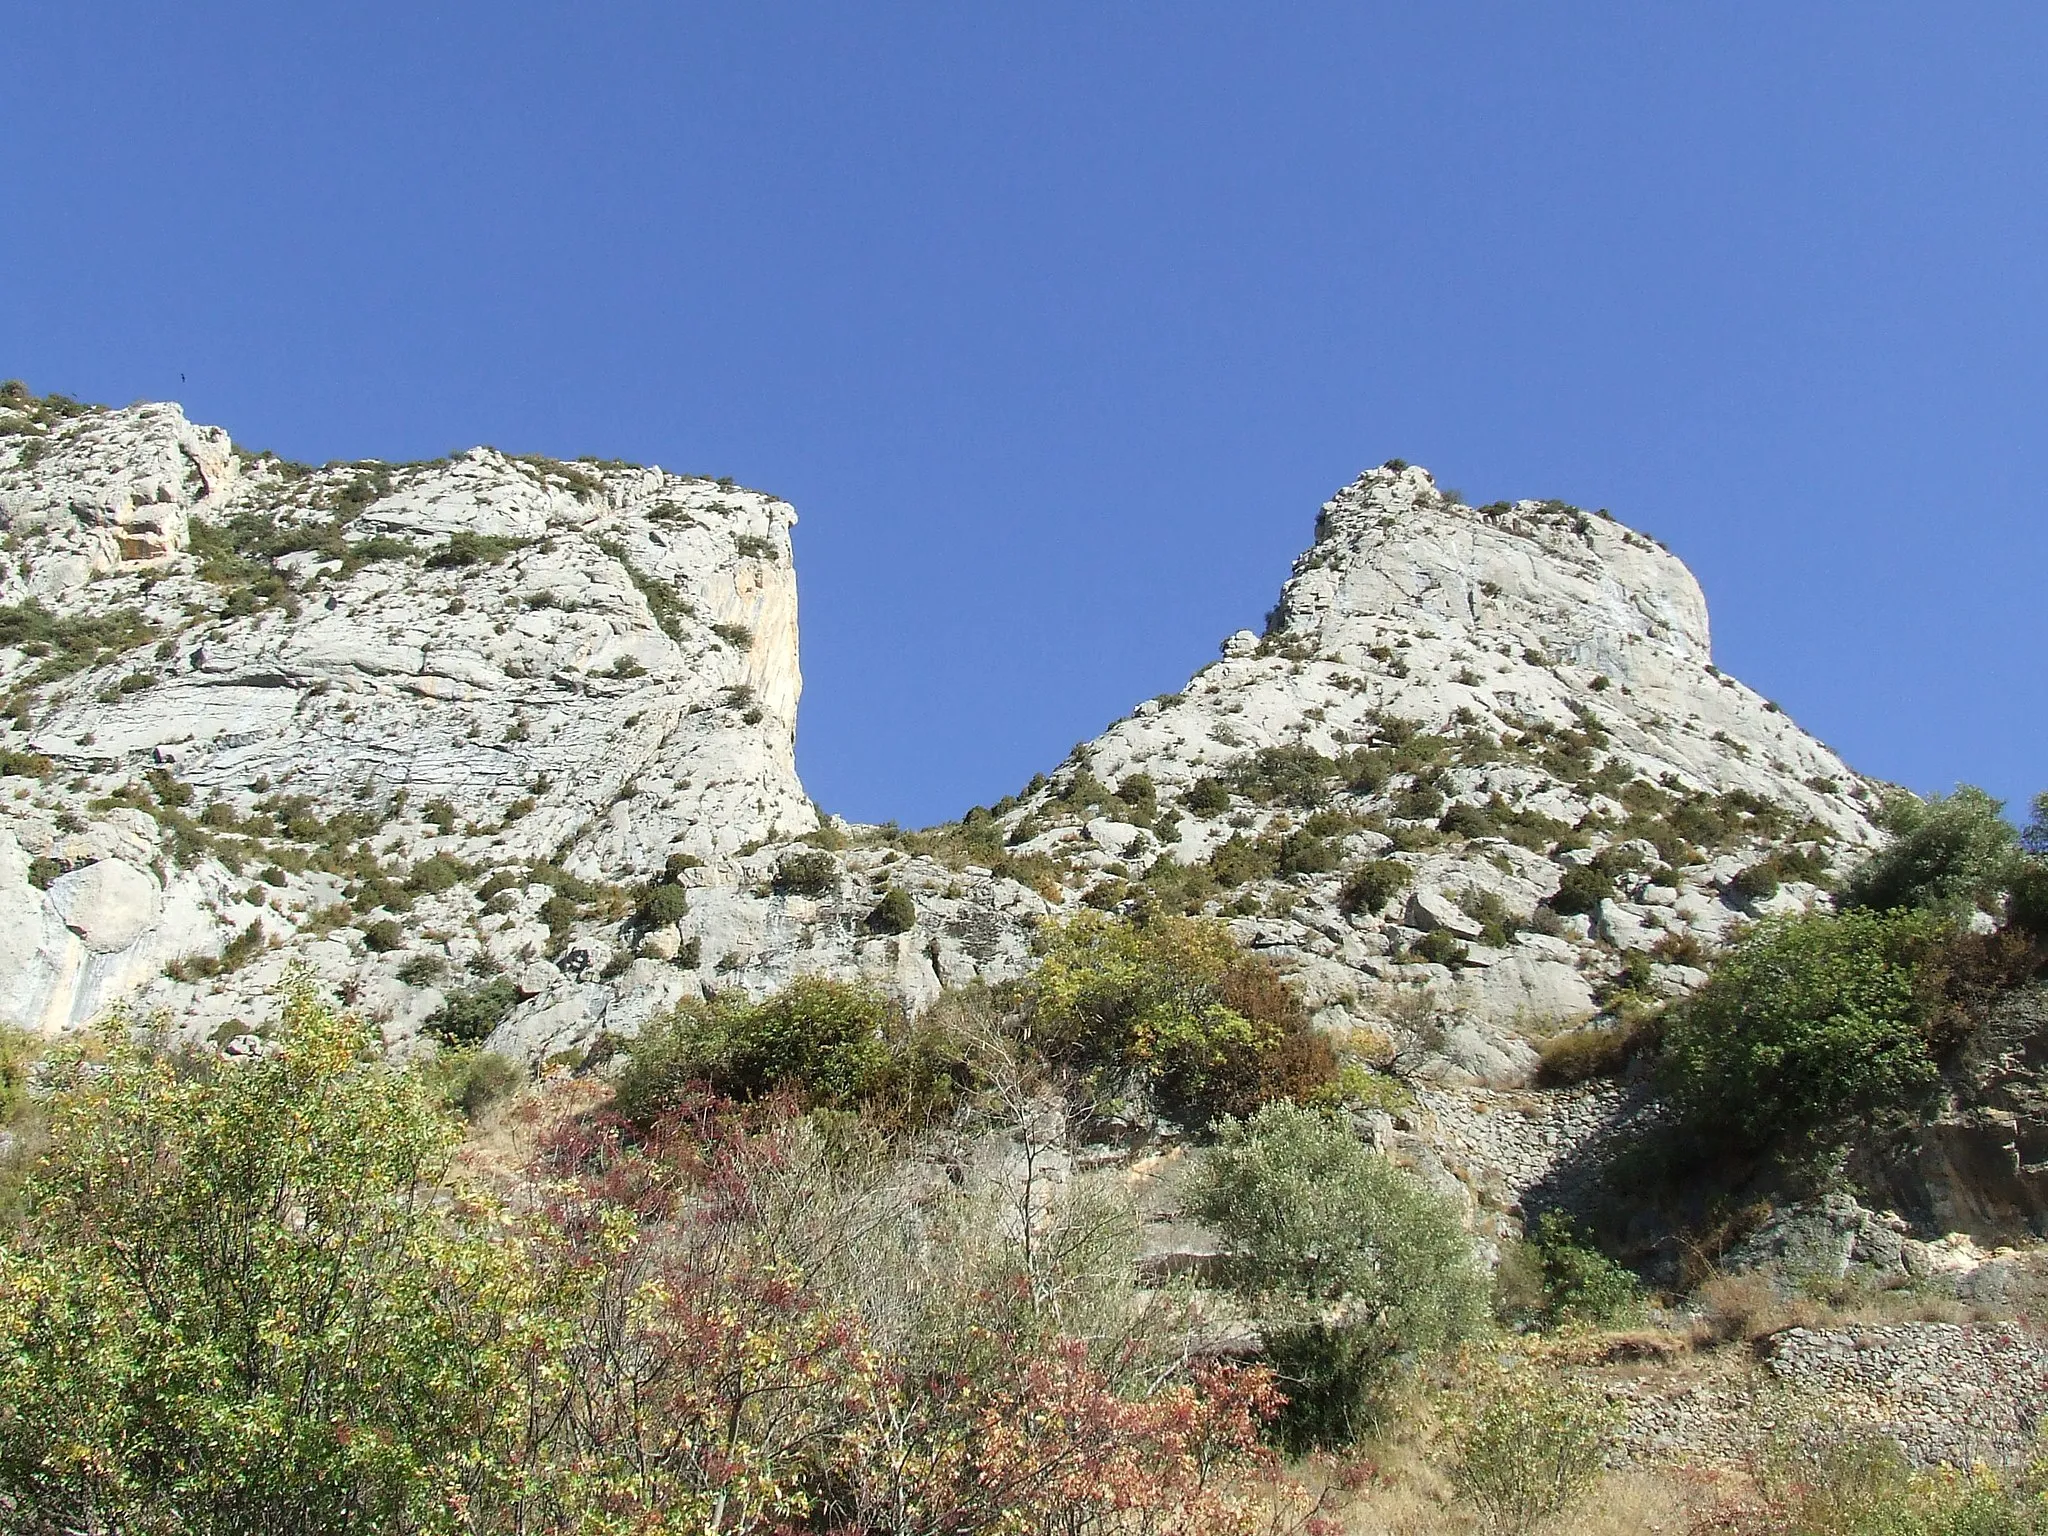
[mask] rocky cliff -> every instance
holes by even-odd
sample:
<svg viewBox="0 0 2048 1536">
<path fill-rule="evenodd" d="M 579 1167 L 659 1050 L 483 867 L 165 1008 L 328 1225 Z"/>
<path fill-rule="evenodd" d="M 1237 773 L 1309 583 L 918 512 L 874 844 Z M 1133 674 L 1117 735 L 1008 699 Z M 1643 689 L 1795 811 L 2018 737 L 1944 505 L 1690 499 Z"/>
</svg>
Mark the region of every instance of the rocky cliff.
<svg viewBox="0 0 2048 1536">
<path fill-rule="evenodd" d="M 790 506 L 758 492 L 635 466 L 469 452 L 435 463 L 302 466 L 243 451 L 167 404 L 95 410 L 13 389 L 0 402 L 0 766 L 0 1019 L 44 1032 L 78 1027 L 117 1002 L 169 1013 L 221 1041 L 259 1031 L 285 966 L 305 963 L 404 1044 L 451 1006 L 535 1061 L 624 1035 L 679 997 L 735 984 L 762 991 L 806 970 L 869 977 L 919 1004 L 948 984 L 1020 974 L 1039 918 L 1084 904 L 1216 912 L 1294 973 L 1320 1024 L 1385 1050 L 1424 1092 L 1423 1128 L 1467 1180 L 1513 1199 L 1612 1108 L 1600 1089 L 1529 1095 L 1540 1041 L 1604 1025 L 1631 995 L 1679 993 L 1699 980 L 1698 958 L 1742 916 L 1806 902 L 1835 861 L 1874 842 L 1865 783 L 1774 706 L 1713 667 L 1701 591 L 1668 551 L 1604 516 L 1541 501 L 1468 508 L 1398 463 L 1367 472 L 1327 504 L 1263 635 L 1240 631 L 1182 691 L 1146 702 L 1022 793 L 923 834 L 821 822 L 793 771 L 799 677 Z"/>
<path fill-rule="evenodd" d="M 1474 508 L 1448 501 L 1418 467 L 1370 470 L 1327 503 L 1262 636 L 1240 631 L 1183 691 L 1141 704 L 1000 818 L 1018 853 L 1059 853 L 1148 892 L 1231 912 L 1246 938 L 1291 957 L 1328 1023 L 1388 1025 L 1389 989 L 1431 998 L 1427 1038 L 1401 1042 L 1428 1057 L 1441 1080 L 1509 1086 L 1528 1078 L 1532 1039 L 1589 1020 L 1618 986 L 1677 993 L 1700 979 L 1693 961 L 1743 916 L 1809 903 L 1833 862 L 1874 843 L 1867 786 L 1828 749 L 1712 664 L 1705 601 L 1688 570 L 1653 540 L 1600 515 L 1539 501 Z M 1394 1000 L 1396 1021 L 1419 1017 Z"/>
</svg>

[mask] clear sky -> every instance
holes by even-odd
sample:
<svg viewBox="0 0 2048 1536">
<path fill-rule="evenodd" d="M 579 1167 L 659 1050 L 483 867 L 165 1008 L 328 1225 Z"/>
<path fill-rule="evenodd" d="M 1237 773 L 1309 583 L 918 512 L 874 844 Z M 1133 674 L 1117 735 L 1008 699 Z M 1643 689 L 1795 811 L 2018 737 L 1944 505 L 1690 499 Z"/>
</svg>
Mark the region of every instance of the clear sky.
<svg viewBox="0 0 2048 1536">
<path fill-rule="evenodd" d="M 729 475 L 795 502 L 806 678 L 798 764 L 822 806 L 861 819 L 929 823 L 1009 791 L 1142 698 L 1177 687 L 1231 629 L 1258 625 L 1331 490 L 1390 455 L 1427 465 L 1474 501 L 1544 495 L 1611 509 L 1686 557 L 1708 591 L 1721 661 L 1866 771 L 1930 790 L 1971 779 L 2018 803 L 2048 782 L 2048 432 L 2048 8 L 2016 4 L 1117 4 L 149 3 L 0 9 L 0 373 L 103 402 L 169 397 L 248 444 L 302 459 L 427 457 L 475 443 Z"/>
</svg>

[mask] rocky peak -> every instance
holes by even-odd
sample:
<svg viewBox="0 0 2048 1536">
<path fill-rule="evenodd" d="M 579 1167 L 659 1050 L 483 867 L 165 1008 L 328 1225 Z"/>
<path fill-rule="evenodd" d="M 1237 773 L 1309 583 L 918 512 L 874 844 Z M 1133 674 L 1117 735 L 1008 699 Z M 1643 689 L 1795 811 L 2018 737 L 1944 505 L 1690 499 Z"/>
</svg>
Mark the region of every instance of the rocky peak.
<svg viewBox="0 0 2048 1536">
<path fill-rule="evenodd" d="M 1712 661 L 1705 600 L 1688 569 L 1654 540 L 1620 525 L 1609 516 L 1556 503 L 1527 500 L 1475 508 L 1447 499 L 1421 467 L 1385 467 L 1367 471 L 1322 507 L 1314 546 L 1298 561 L 1277 613 L 1284 631 L 1316 639 L 1331 654 L 1369 640 L 1356 621 L 1395 615 L 1470 635 L 1508 639 L 1620 681 L 1634 681 L 1640 653 L 1660 657 L 1652 672 L 1676 659 L 1704 667 Z"/>
<path fill-rule="evenodd" d="M 41 1028 L 73 1027 L 124 997 L 208 1027 L 244 1028 L 287 963 L 307 963 L 404 1042 L 450 1002 L 489 988 L 497 1046 L 536 1059 L 634 1029 L 657 1008 L 732 985 L 762 991 L 805 971 L 865 976 L 919 1003 L 947 984 L 1019 974 L 1035 920 L 1083 904 L 1216 914 L 1291 971 L 1319 1022 L 1347 1037 L 1382 1039 L 1433 1092 L 1513 1090 L 1531 1076 L 1540 1039 L 1603 1022 L 1631 989 L 1678 993 L 1698 981 L 1697 959 L 1743 917 L 1811 901 L 1835 861 L 1875 840 L 1859 778 L 1772 706 L 1711 666 L 1705 602 L 1685 567 L 1645 535 L 1555 502 L 1461 506 L 1408 465 L 1369 470 L 1327 503 L 1263 636 L 1242 630 L 1181 691 L 1145 702 L 1021 795 L 924 834 L 820 823 L 793 770 L 799 677 L 790 507 L 772 496 L 645 466 L 513 456 L 483 447 L 432 463 L 299 465 L 243 451 L 167 404 L 98 411 L 13 394 L 0 399 L 0 762 L 0 1016 Z"/>
<path fill-rule="evenodd" d="M 1689 571 L 1657 542 L 1606 517 L 1548 501 L 1469 507 L 1442 496 L 1425 470 L 1393 463 L 1365 473 L 1326 503 L 1262 636 L 1242 630 L 1181 691 L 1144 702 L 997 816 L 1016 860 L 1046 859 L 1075 870 L 1095 905 L 1150 901 L 1230 916 L 1244 938 L 1288 960 L 1330 1027 L 1406 1030 L 1400 1019 L 1427 1019 L 1413 1046 L 1447 1079 L 1514 1084 L 1534 1067 L 1532 1041 L 1600 1016 L 1605 1000 L 1631 987 L 1681 992 L 1701 975 L 1693 961 L 1745 916 L 1812 901 L 1833 862 L 1875 843 L 1865 785 L 1775 706 L 1712 666 L 1705 601 Z"/>
</svg>

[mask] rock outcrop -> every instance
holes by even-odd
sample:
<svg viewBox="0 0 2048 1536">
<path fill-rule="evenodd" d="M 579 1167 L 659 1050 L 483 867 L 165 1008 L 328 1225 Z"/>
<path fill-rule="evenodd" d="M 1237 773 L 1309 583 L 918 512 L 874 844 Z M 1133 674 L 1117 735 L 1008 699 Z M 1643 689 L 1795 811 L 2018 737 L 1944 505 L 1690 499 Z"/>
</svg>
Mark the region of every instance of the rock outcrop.
<svg viewBox="0 0 2048 1536">
<path fill-rule="evenodd" d="M 1022 793 L 918 835 L 821 821 L 795 776 L 792 737 L 800 686 L 790 506 L 758 491 L 626 464 L 522 458 L 480 448 L 434 463 L 300 466 L 244 451 L 168 404 L 99 411 L 13 391 L 0 398 L 0 1020 L 46 1032 L 79 1027 L 115 1004 L 167 1011 L 197 1035 L 246 1038 L 287 964 L 306 964 L 404 1044 L 452 1003 L 493 1029 L 493 1045 L 537 1061 L 632 1032 L 678 998 L 736 985 L 760 992 L 804 971 L 866 976 L 918 1005 L 949 984 L 1021 974 L 1036 921 L 1084 903 L 1217 913 L 1293 973 L 1318 1022 L 1426 1089 L 1399 1133 L 1451 1150 L 1464 1185 L 1507 1207 L 1611 1118 L 1593 1099 L 1529 1092 L 1545 1039 L 1606 1025 L 1631 997 L 1677 995 L 1700 981 L 1699 958 L 1743 917 L 1811 902 L 1827 869 L 1874 843 L 1868 785 L 1767 701 L 1714 669 L 1702 594 L 1679 560 L 1608 517 L 1549 503 L 1464 507 L 1407 465 L 1370 470 L 1328 502 L 1263 635 L 1240 631 L 1181 692 L 1146 702 Z"/>
<path fill-rule="evenodd" d="M 1676 995 L 1702 978 L 1693 961 L 1745 917 L 1813 902 L 1822 872 L 1875 844 L 1869 787 L 1775 706 L 1713 667 L 1704 599 L 1688 570 L 1653 540 L 1600 515 L 1538 501 L 1473 509 L 1443 497 L 1422 469 L 1395 464 L 1365 473 L 1326 505 L 1263 636 L 1240 631 L 1183 691 L 1143 703 L 998 817 L 1016 856 L 1056 856 L 1093 871 L 1101 900 L 1191 898 L 1231 913 L 1243 937 L 1291 961 L 1326 1026 L 1379 1030 L 1438 1082 L 1505 1089 L 1526 1083 L 1537 1061 L 1530 1042 L 1590 1020 L 1623 988 Z"/>
</svg>

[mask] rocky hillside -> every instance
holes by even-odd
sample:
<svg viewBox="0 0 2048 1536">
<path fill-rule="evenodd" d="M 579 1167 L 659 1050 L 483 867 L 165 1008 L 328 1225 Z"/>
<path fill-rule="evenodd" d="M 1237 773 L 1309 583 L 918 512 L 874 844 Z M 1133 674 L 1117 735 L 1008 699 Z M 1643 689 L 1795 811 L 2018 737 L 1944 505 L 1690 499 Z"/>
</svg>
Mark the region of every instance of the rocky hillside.
<svg viewBox="0 0 2048 1536">
<path fill-rule="evenodd" d="M 1600 1034 L 1629 1001 L 1696 985 L 1698 959 L 1742 915 L 1807 902 L 1836 861 L 1875 842 L 1866 784 L 1769 702 L 1714 669 L 1702 593 L 1676 557 L 1607 517 L 1544 501 L 1467 508 L 1400 463 L 1369 471 L 1327 503 L 1262 636 L 1240 631 L 1182 691 L 1146 702 L 1019 795 L 922 834 L 821 822 L 793 771 L 799 675 L 790 506 L 764 494 L 639 466 L 470 452 L 434 463 L 301 466 L 246 451 L 167 404 L 103 411 L 11 388 L 0 402 L 0 1019 L 45 1032 L 78 1027 L 117 1002 L 168 1012 L 226 1043 L 259 1028 L 284 967 L 303 962 L 403 1044 L 435 1017 L 535 1061 L 624 1035 L 679 997 L 735 984 L 761 992 L 805 970 L 869 977 L 918 1004 L 948 984 L 1020 974 L 1039 918 L 1080 904 L 1216 912 L 1294 972 L 1317 1018 L 1433 1093 L 1431 1136 L 1515 1191 L 1543 1173 L 1545 1153 L 1491 1112 L 1532 1083 L 1543 1041 Z M 1515 1118 L 1553 1148 L 1599 1118 L 1569 1092 Z"/>
<path fill-rule="evenodd" d="M 1148 899 L 1230 913 L 1253 943 L 1291 955 L 1325 1023 L 1400 1027 L 1417 1016 L 1386 992 L 1429 993 L 1437 1028 L 1399 1046 L 1427 1057 L 1437 1080 L 1505 1086 L 1526 1082 L 1535 1060 L 1530 1040 L 1588 1020 L 1619 990 L 1677 993 L 1700 979 L 1693 962 L 1742 916 L 1809 903 L 1836 860 L 1875 843 L 1864 782 L 1778 708 L 1713 667 L 1704 599 L 1688 570 L 1653 540 L 1600 515 L 1546 501 L 1468 508 L 1439 494 L 1425 470 L 1396 464 L 1367 472 L 1327 504 L 1262 637 L 1244 630 L 1180 692 L 1143 703 L 996 819 L 1016 856 L 1047 855 L 1094 871 L 1094 902 Z"/>
</svg>

